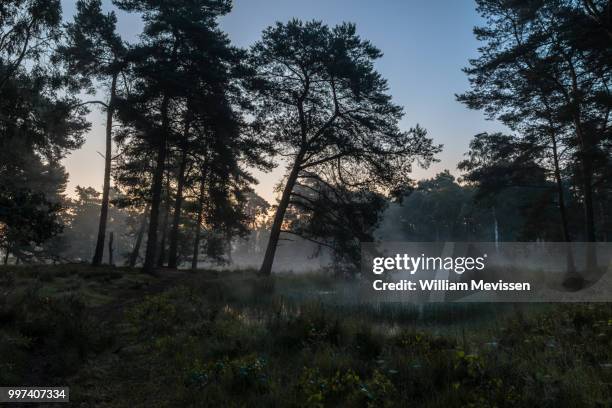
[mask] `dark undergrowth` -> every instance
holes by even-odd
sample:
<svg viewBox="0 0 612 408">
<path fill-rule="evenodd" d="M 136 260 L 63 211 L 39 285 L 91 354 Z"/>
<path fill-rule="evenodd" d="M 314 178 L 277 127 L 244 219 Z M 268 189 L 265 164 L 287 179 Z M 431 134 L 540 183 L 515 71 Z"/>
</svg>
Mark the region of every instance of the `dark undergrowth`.
<svg viewBox="0 0 612 408">
<path fill-rule="evenodd" d="M 423 309 L 395 305 L 367 306 L 344 306 L 315 299 L 297 299 L 291 293 L 315 286 L 323 290 L 333 283 L 326 277 L 280 276 L 274 280 L 258 280 L 251 271 L 185 273 L 170 278 L 151 278 L 134 270 L 67 265 L 50 267 L 0 267 L 0 385 L 70 385 L 71 405 L 82 407 L 186 407 L 190 406 L 231 407 L 326 407 L 345 406 L 368 407 L 405 406 L 444 407 L 508 407 L 523 406 L 552 407 L 612 407 L 612 306 L 605 304 L 584 304 L 525 306 L 483 304 L 430 306 Z"/>
</svg>

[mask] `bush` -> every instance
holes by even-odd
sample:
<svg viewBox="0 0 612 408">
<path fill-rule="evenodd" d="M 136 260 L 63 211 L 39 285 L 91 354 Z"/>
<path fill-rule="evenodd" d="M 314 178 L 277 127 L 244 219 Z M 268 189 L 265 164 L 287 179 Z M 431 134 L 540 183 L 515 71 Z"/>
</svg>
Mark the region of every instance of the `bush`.
<svg viewBox="0 0 612 408">
<path fill-rule="evenodd" d="M 346 335 L 344 328 L 338 317 L 331 313 L 327 312 L 324 306 L 319 303 L 311 303 L 303 305 L 296 315 L 289 316 L 285 319 L 279 321 L 275 320 L 272 327 L 270 327 L 270 331 L 275 333 L 274 340 L 276 345 L 283 349 L 294 349 L 303 347 L 310 344 L 326 343 L 338 346 Z"/>
<path fill-rule="evenodd" d="M 175 306 L 172 302 L 169 294 L 161 294 L 159 295 L 147 296 L 144 300 L 132 308 L 128 313 L 128 320 L 140 338 L 145 339 L 171 334 L 175 325 L 179 323 L 180 316 Z"/>
<path fill-rule="evenodd" d="M 395 386 L 387 377 L 378 370 L 374 370 L 369 379 L 364 380 L 351 369 L 344 371 L 336 371 L 332 376 L 325 376 L 316 368 L 304 367 L 297 386 L 297 390 L 303 397 L 301 405 L 307 407 L 345 406 L 368 407 L 387 407 L 395 405 L 393 395 L 396 391 Z"/>
<path fill-rule="evenodd" d="M 32 339 L 18 332 L 7 330 L 0 330 L 0 382 L 3 386 L 20 385 L 27 368 L 29 350 L 31 349 Z"/>
<path fill-rule="evenodd" d="M 368 360 L 377 358 L 380 354 L 382 352 L 384 339 L 380 334 L 373 333 L 372 327 L 362 323 L 358 328 L 354 335 L 353 346 L 356 351 L 362 359 Z"/>
</svg>

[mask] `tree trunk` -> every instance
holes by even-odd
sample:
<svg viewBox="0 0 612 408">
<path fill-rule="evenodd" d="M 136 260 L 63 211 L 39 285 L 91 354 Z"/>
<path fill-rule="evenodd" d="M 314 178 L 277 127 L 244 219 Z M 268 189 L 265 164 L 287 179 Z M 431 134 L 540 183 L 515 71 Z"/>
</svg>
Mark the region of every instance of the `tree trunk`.
<svg viewBox="0 0 612 408">
<path fill-rule="evenodd" d="M 168 268 L 177 269 L 178 235 L 181 210 L 183 198 L 183 191 L 187 158 L 187 150 L 185 147 L 182 152 L 177 184 L 177 190 L 174 205 L 172 225 L 170 235 L 170 239 L 168 261 Z"/>
<path fill-rule="evenodd" d="M 580 143 L 580 153 L 579 157 L 581 165 L 582 177 L 582 187 L 584 198 L 585 226 L 585 241 L 590 242 L 595 242 L 595 229 L 592 188 L 592 177 L 593 177 L 591 144 L 583 130 L 579 111 L 574 115 L 574 122 L 578 139 Z M 586 265 L 587 273 L 591 272 L 597 267 L 597 258 L 594 246 L 587 244 Z M 575 73 L 572 81 L 576 82 Z"/>
<path fill-rule="evenodd" d="M 113 254 L 113 250 L 114 236 L 113 232 L 111 231 L 109 235 L 108 249 L 109 251 L 108 255 L 109 263 L 110 266 L 114 266 Z"/>
<path fill-rule="evenodd" d="M 590 157 L 583 157 L 582 162 L 582 179 L 584 199 L 585 223 L 586 242 L 596 242 L 595 232 L 594 211 L 592 188 L 592 166 Z"/>
<path fill-rule="evenodd" d="M 499 233 L 499 225 L 495 206 L 493 206 L 492 209 L 493 218 L 494 222 L 494 239 L 496 251 L 499 251 L 499 244 L 500 240 Z"/>
<path fill-rule="evenodd" d="M 571 241 L 569 233 L 566 209 L 564 197 L 563 186 L 561 177 L 560 170 L 556 137 L 554 133 L 551 133 L 551 137 L 553 146 L 553 154 L 554 174 L 557 186 L 558 197 L 560 214 L 562 227 L 562 231 L 565 243 Z"/>
<path fill-rule="evenodd" d="M 602 199 L 599 203 L 600 215 L 600 220 L 601 225 L 607 226 L 609 223 L 609 218 L 606 214 L 606 208 Z M 600 241 L 607 242 L 609 241 L 609 228 L 603 228 L 603 233 Z"/>
<path fill-rule="evenodd" d="M 595 228 L 592 191 L 592 178 L 593 174 L 592 161 L 592 147 L 589 135 L 584 133 L 581 118 L 581 103 L 577 77 L 574 67 L 570 60 L 569 66 L 571 71 L 572 85 L 572 93 L 574 94 L 573 103 L 575 107 L 572 116 L 578 141 L 580 146 L 579 159 L 581 164 L 582 178 L 582 187 L 584 198 L 585 225 L 586 242 L 595 242 Z M 587 262 L 590 263 L 590 256 Z"/>
<path fill-rule="evenodd" d="M 4 265 L 6 265 L 8 264 L 9 254 L 10 256 L 10 251 L 8 247 L 5 249 L 4 260 Z"/>
<path fill-rule="evenodd" d="M 586 157 L 583 153 L 582 166 L 583 175 L 582 179 L 583 185 L 585 219 L 585 225 L 586 241 L 591 243 L 596 241 L 595 234 L 595 230 L 592 189 L 592 170 L 591 157 Z M 587 273 L 594 272 L 597 266 L 597 255 L 595 249 L 594 244 L 587 244 L 586 265 Z"/>
<path fill-rule="evenodd" d="M 197 219 L 195 227 L 193 253 L 191 265 L 192 271 L 197 269 L 199 250 L 200 244 L 200 237 L 201 225 L 203 218 L 204 203 L 205 187 L 205 179 L 203 174 L 200 189 L 200 193 Z"/>
<path fill-rule="evenodd" d="M 166 259 L 166 244 L 168 224 L 170 205 L 169 201 L 170 197 L 170 191 L 169 174 L 167 174 L 166 189 L 166 198 L 164 201 L 165 204 L 164 209 L 164 215 L 161 229 L 162 233 L 158 255 L 157 262 L 157 267 L 163 267 Z"/>
<path fill-rule="evenodd" d="M 133 249 L 130 255 L 128 265 L 129 267 L 133 268 L 136 264 L 140 251 L 142 241 L 146 227 L 147 221 L 147 214 L 149 211 L 149 205 L 148 203 L 142 216 L 142 221 L 138 231 L 136 241 Z"/>
<path fill-rule="evenodd" d="M 203 209 L 200 207 L 198 214 L 197 221 L 195 226 L 193 251 L 191 263 L 191 270 L 197 270 L 198 260 L 199 255 L 200 243 L 201 226 Z"/>
<path fill-rule="evenodd" d="M 112 161 L 112 128 L 114 108 L 114 100 L 116 96 L 116 87 L 118 74 L 114 74 L 112 79 L 109 102 L 107 108 L 106 131 L 105 165 L 101 208 L 100 213 L 98 235 L 94 255 L 92 261 L 92 266 L 97 266 L 101 264 L 103 256 L 105 236 L 108 215 L 110 188 L 110 181 Z"/>
<path fill-rule="evenodd" d="M 273 263 L 276 250 L 280 236 L 284 216 L 288 207 L 292 192 L 299 174 L 301 162 L 305 153 L 304 151 L 300 151 L 297 156 L 294 163 L 288 178 L 279 203 L 275 215 L 262 265 L 259 271 L 259 275 L 269 276 L 271 273 Z"/>
<path fill-rule="evenodd" d="M 159 224 L 159 215 L 161 204 L 162 186 L 166 156 L 166 146 L 168 127 L 168 105 L 169 101 L 167 96 L 164 96 L 161 106 L 162 126 L 158 135 L 158 148 L 156 166 L 153 176 L 151 192 L 151 208 L 149 220 L 149 226 L 145 256 L 143 268 L 145 273 L 153 274 L 156 262 L 157 242 L 157 235 Z"/>
<path fill-rule="evenodd" d="M 232 250 L 232 238 L 230 234 L 227 235 L 226 241 L 227 249 L 228 261 L 230 265 L 233 263 Z"/>
<path fill-rule="evenodd" d="M 573 254 L 570 242 L 571 240 L 569 232 L 565 202 L 564 197 L 563 186 L 560 171 L 556 138 L 555 134 L 551 132 L 551 136 L 553 147 L 553 159 L 555 180 L 556 180 L 559 205 L 560 214 L 562 226 L 562 230 L 564 241 L 568 243 L 566 259 L 566 264 L 567 274 L 566 280 L 569 278 L 575 278 L 577 273 Z"/>
</svg>

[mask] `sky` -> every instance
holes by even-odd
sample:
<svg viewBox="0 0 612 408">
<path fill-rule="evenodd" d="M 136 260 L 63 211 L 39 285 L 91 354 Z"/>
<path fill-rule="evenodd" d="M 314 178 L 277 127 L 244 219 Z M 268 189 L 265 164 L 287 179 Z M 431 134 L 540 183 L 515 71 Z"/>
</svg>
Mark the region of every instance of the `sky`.
<svg viewBox="0 0 612 408">
<path fill-rule="evenodd" d="M 425 128 L 436 144 L 444 144 L 443 150 L 437 157 L 440 161 L 425 169 L 414 166 L 413 179 L 428 178 L 445 169 L 459 176 L 456 166 L 468 149 L 469 142 L 474 135 L 483 132 L 508 131 L 500 123 L 485 120 L 483 113 L 470 110 L 455 100 L 455 94 L 469 90 L 468 78 L 460 69 L 468 64 L 468 59 L 476 57 L 478 44 L 472 33 L 473 27 L 482 24 L 472 0 L 308 0 L 234 0 L 233 12 L 221 18 L 221 27 L 229 36 L 235 46 L 248 47 L 260 38 L 262 30 L 278 21 L 285 22 L 294 17 L 304 20 L 318 19 L 331 26 L 345 21 L 356 23 L 358 35 L 369 40 L 383 52 L 383 57 L 377 61 L 376 68 L 387 81 L 394 102 L 404 107 L 405 115 L 400 125 L 406 130 L 418 124 Z M 103 178 L 103 159 L 98 152 L 104 152 L 104 115 L 94 107 L 89 117 L 92 127 L 83 147 L 73 152 L 63 161 L 69 174 L 68 194 L 78 185 L 101 189 Z M 284 173 L 285 167 L 281 165 L 270 173 L 253 172 L 260 182 L 254 188 L 257 193 L 272 203 L 276 198 L 274 188 Z M 118 11 L 118 31 L 127 42 L 136 42 L 142 25 L 138 16 Z M 74 1 L 62 0 L 64 19 L 71 19 L 75 8 Z M 103 0 L 106 11 L 113 9 L 110 0 Z"/>
</svg>

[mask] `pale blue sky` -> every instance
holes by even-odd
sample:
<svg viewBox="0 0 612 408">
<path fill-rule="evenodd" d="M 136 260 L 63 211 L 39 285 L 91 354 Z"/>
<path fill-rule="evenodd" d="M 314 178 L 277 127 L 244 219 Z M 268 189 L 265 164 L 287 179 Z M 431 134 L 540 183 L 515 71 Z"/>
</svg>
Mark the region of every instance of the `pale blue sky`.
<svg viewBox="0 0 612 408">
<path fill-rule="evenodd" d="M 258 39 L 263 29 L 277 21 L 286 21 L 294 17 L 304 20 L 319 19 L 330 25 L 346 21 L 357 23 L 358 33 L 382 50 L 385 55 L 377 62 L 377 69 L 388 81 L 395 102 L 404 107 L 406 113 L 401 125 L 407 129 L 417 123 L 426 128 L 435 142 L 444 144 L 444 151 L 437 156 L 441 161 L 426 169 L 414 168 L 414 178 L 418 179 L 432 176 L 445 168 L 457 175 L 456 166 L 464 154 L 473 135 L 485 131 L 497 131 L 506 129 L 498 123 L 485 120 L 481 112 L 471 111 L 455 101 L 454 94 L 468 90 L 468 82 L 461 69 L 469 59 L 476 56 L 478 44 L 472 33 L 472 28 L 481 23 L 472 0 L 391 0 L 384 1 L 364 0 L 235 0 L 233 11 L 222 19 L 221 25 L 236 46 L 247 47 Z M 97 111 L 90 115 L 92 130 L 84 147 L 66 159 L 65 164 L 70 174 L 69 193 L 78 185 L 88 185 L 99 189 L 102 183 L 103 160 L 96 152 L 104 149 L 104 117 Z M 118 29 L 127 41 L 136 41 L 142 25 L 138 16 L 118 12 Z M 275 196 L 273 188 L 283 174 L 284 167 L 280 166 L 274 172 L 267 174 L 256 173 L 261 183 L 254 188 L 262 196 L 272 202 Z M 74 11 L 74 1 L 63 0 L 64 18 L 70 18 Z M 113 8 L 109 0 L 104 7 Z"/>
</svg>

